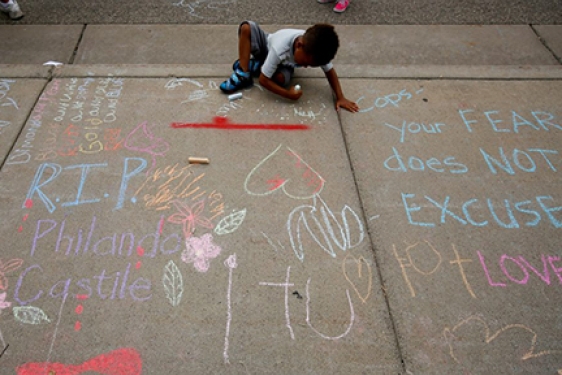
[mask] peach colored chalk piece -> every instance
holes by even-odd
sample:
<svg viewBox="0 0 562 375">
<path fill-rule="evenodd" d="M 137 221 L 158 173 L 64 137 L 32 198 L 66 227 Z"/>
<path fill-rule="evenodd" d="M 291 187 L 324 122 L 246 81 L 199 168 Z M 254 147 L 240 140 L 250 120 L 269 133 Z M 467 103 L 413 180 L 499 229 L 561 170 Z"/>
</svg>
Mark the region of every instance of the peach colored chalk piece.
<svg viewBox="0 0 562 375">
<path fill-rule="evenodd" d="M 190 164 L 209 164 L 210 162 L 211 161 L 207 158 L 199 157 L 190 157 L 189 156 L 188 161 Z"/>
</svg>

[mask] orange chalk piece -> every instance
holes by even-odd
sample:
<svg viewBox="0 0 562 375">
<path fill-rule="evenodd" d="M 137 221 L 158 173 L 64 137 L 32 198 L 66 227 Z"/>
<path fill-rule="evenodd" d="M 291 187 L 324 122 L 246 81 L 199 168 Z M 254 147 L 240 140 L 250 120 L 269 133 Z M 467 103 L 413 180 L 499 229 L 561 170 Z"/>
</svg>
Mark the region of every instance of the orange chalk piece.
<svg viewBox="0 0 562 375">
<path fill-rule="evenodd" d="M 190 164 L 209 164 L 210 162 L 211 161 L 207 158 L 197 157 L 190 157 L 189 156 L 188 161 Z"/>
</svg>

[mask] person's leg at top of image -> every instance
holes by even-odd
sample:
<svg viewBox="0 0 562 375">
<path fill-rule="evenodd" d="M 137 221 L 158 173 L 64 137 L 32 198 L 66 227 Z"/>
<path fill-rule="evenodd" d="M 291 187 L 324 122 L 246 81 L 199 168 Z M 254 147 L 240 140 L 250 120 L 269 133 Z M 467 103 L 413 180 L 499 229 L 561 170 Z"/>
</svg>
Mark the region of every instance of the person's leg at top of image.
<svg viewBox="0 0 562 375">
<path fill-rule="evenodd" d="M 0 0 L 0 11 L 4 13 L 7 13 L 11 20 L 17 20 L 21 19 L 24 15 L 20 8 L 18 2 L 17 4 L 17 0 Z"/>
</svg>

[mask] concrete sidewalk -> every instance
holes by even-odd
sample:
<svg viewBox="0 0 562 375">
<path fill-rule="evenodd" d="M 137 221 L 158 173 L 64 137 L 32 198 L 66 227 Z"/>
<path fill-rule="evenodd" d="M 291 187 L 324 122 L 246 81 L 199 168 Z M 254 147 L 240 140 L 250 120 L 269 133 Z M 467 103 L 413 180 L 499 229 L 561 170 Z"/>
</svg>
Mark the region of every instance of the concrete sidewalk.
<svg viewBox="0 0 562 375">
<path fill-rule="evenodd" d="M 236 55 L 236 26 L 0 26 L 0 87 L 0 210 L 2 214 L 0 258 L 0 374 L 9 374 L 369 374 L 562 374 L 562 319 L 559 300 L 562 283 L 562 200 L 561 179 L 562 109 L 562 26 L 335 26 L 343 42 L 335 64 L 346 97 L 359 103 L 360 113 L 335 112 L 328 84 L 319 69 L 299 69 L 295 78 L 305 93 L 298 102 L 287 101 L 255 86 L 243 92 L 243 99 L 230 102 L 217 88 L 228 75 Z M 192 157 L 209 159 L 209 164 L 189 163 Z M 287 26 L 265 25 L 270 32 Z M 42 66 L 46 62 L 62 62 L 60 66 Z"/>
</svg>

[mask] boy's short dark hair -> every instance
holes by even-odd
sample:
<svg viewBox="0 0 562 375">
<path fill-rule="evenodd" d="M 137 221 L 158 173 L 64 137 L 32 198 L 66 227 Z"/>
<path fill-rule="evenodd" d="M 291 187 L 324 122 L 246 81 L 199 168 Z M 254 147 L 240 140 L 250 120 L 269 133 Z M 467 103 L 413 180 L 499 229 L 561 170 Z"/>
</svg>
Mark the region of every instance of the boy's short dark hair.
<svg viewBox="0 0 562 375">
<path fill-rule="evenodd" d="M 303 36 L 304 52 L 312 56 L 316 64 L 321 65 L 328 64 L 335 56 L 339 47 L 339 39 L 337 34 L 334 29 L 334 26 L 327 24 L 315 24 L 315 25 L 307 29 Z"/>
</svg>

